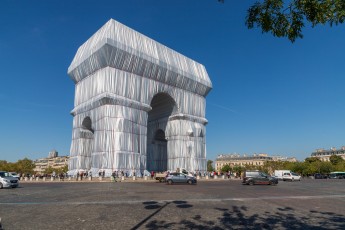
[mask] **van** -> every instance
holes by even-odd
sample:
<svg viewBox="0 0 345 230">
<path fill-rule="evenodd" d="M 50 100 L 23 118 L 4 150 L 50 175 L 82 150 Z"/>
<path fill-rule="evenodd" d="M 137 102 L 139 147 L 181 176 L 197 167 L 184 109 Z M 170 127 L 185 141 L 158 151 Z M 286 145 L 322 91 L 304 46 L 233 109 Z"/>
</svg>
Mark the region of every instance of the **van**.
<svg viewBox="0 0 345 230">
<path fill-rule="evenodd" d="M 280 180 L 283 180 L 283 177 L 284 173 L 291 173 L 291 171 L 289 170 L 275 170 L 274 173 L 274 177 L 275 177 Z"/>
<path fill-rule="evenodd" d="M 278 179 L 270 176 L 265 173 L 258 170 L 249 170 L 251 171 L 246 171 L 244 172 L 242 184 L 246 185 L 265 184 L 270 185 L 274 185 L 278 184 Z"/>
</svg>

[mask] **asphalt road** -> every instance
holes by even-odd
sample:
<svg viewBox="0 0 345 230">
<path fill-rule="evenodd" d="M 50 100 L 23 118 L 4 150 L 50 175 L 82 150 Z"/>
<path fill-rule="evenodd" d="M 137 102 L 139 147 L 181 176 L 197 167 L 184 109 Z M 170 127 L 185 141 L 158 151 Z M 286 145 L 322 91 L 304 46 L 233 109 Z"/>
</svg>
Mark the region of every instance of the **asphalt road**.
<svg viewBox="0 0 345 230">
<path fill-rule="evenodd" d="M 259 185 L 251 186 L 242 185 L 240 180 L 199 181 L 197 185 L 167 185 L 162 183 L 148 182 L 60 182 L 22 183 L 18 189 L 6 189 L 0 190 L 0 215 L 2 228 L 6 230 L 15 229 L 140 229 L 345 229 L 345 180 L 315 180 L 307 179 L 300 182 L 281 182 L 276 186 Z"/>
</svg>

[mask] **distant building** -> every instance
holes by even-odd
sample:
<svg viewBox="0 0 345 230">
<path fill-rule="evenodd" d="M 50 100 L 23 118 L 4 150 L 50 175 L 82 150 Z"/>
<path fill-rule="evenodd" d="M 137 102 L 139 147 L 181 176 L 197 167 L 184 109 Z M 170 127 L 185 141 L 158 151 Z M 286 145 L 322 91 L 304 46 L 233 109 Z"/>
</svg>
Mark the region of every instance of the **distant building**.
<svg viewBox="0 0 345 230">
<path fill-rule="evenodd" d="M 273 161 L 282 161 L 293 162 L 297 162 L 298 160 L 294 157 L 289 157 L 281 156 L 277 155 L 279 156 L 271 156 Z"/>
<path fill-rule="evenodd" d="M 339 149 L 335 149 L 337 148 L 333 147 L 329 150 L 321 149 L 316 149 L 316 151 L 311 154 L 312 157 L 316 157 L 320 159 L 322 161 L 329 161 L 329 160 L 332 155 L 336 155 L 341 156 L 345 161 L 345 146 L 343 146 Z"/>
<path fill-rule="evenodd" d="M 48 157 L 35 160 L 34 162 L 35 166 L 34 170 L 36 174 L 43 174 L 46 169 L 50 167 L 54 168 L 55 169 L 63 168 L 64 166 L 68 166 L 68 164 L 69 156 L 58 156 L 58 152 L 55 150 L 51 150 L 53 151 L 49 152 Z"/>
<path fill-rule="evenodd" d="M 271 161 L 273 157 L 270 157 L 266 154 L 263 153 L 259 154 L 255 154 L 251 156 L 247 156 L 245 153 L 243 156 L 239 156 L 241 155 L 234 153 L 236 154 L 224 154 L 220 155 L 216 158 L 215 167 L 216 171 L 221 171 L 222 166 L 229 165 L 230 167 L 239 166 L 244 166 L 248 165 L 259 166 L 263 165 L 267 161 Z"/>
<path fill-rule="evenodd" d="M 262 166 L 268 161 L 282 161 L 297 162 L 297 159 L 294 157 L 272 156 L 268 156 L 268 154 L 264 153 L 255 154 L 251 155 L 243 154 L 242 156 L 239 154 L 235 153 L 233 154 L 223 154 L 219 155 L 216 159 L 215 166 L 216 171 L 221 171 L 222 166 L 229 165 L 230 167 L 239 166 L 245 166 L 249 165 L 254 166 Z"/>
<path fill-rule="evenodd" d="M 58 152 L 55 150 L 53 150 L 49 152 L 48 158 L 53 158 L 58 157 Z"/>
</svg>

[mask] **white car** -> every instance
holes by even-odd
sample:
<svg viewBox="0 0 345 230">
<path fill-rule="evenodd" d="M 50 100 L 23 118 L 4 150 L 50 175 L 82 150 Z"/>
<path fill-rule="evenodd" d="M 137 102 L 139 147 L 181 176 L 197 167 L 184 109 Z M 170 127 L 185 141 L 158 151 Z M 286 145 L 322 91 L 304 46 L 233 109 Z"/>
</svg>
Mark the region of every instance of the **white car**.
<svg viewBox="0 0 345 230">
<path fill-rule="evenodd" d="M 11 176 L 10 175 L 8 172 L 4 171 L 0 171 L 0 189 L 4 188 L 5 187 L 10 187 L 14 188 L 18 187 L 18 179 Z"/>
<path fill-rule="evenodd" d="M 293 181 L 299 181 L 301 180 L 301 176 L 295 173 L 291 172 L 286 172 L 287 173 L 284 173 L 282 178 L 283 180 L 284 181 L 288 181 L 286 180 Z"/>
<path fill-rule="evenodd" d="M 17 178 L 19 181 L 20 179 L 20 177 L 18 173 L 14 172 L 9 172 L 10 176 Z"/>
</svg>

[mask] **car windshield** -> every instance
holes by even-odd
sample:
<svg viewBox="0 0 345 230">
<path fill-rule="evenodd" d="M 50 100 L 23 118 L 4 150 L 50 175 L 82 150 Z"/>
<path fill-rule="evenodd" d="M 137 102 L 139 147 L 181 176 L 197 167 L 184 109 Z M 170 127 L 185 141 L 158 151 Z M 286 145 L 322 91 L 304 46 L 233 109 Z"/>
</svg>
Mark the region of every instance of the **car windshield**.
<svg viewBox="0 0 345 230">
<path fill-rule="evenodd" d="M 262 172 L 259 174 L 264 177 L 268 177 L 268 175 Z"/>
<path fill-rule="evenodd" d="M 298 176 L 298 174 L 294 173 L 291 174 L 294 176 Z"/>
<path fill-rule="evenodd" d="M 8 177 L 11 175 L 7 172 L 0 172 L 0 176 L 3 177 Z"/>
</svg>

